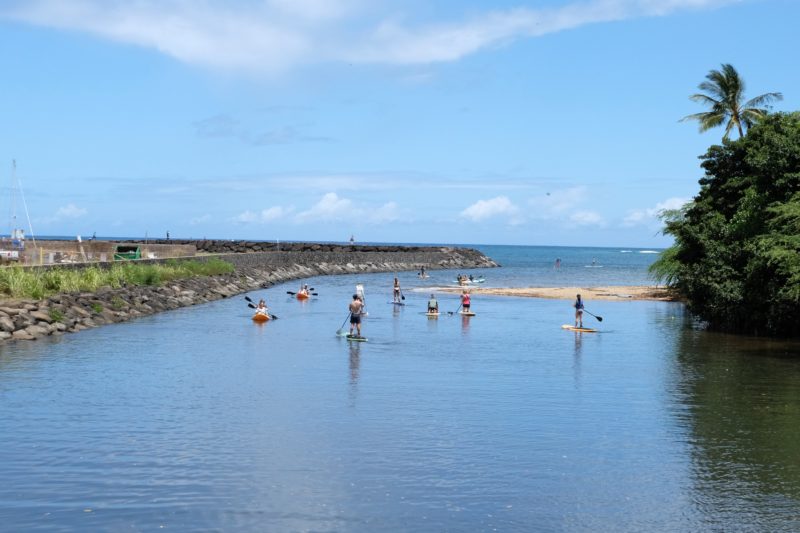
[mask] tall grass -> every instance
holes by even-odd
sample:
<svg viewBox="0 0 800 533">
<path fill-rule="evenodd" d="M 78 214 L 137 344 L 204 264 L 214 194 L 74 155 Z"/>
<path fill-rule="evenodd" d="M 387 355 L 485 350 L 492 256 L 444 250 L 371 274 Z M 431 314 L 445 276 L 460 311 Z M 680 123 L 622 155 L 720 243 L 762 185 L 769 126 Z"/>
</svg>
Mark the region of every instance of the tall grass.
<svg viewBox="0 0 800 533">
<path fill-rule="evenodd" d="M 207 261 L 169 261 L 165 264 L 117 263 L 106 269 L 91 266 L 77 270 L 53 268 L 46 270 L 26 269 L 19 267 L 0 268 L 0 297 L 25 298 L 41 299 L 54 294 L 74 292 L 94 292 L 103 287 L 118 288 L 124 285 L 140 286 L 144 285 L 153 286 L 172 280 L 215 275 L 233 272 L 234 265 L 218 259 L 211 259 Z"/>
</svg>

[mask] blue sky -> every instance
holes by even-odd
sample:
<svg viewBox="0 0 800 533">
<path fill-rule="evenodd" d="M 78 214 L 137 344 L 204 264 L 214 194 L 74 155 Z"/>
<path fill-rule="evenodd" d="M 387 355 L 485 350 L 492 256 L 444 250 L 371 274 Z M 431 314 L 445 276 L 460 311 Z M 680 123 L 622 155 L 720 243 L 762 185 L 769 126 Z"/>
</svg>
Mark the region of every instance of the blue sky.
<svg viewBox="0 0 800 533">
<path fill-rule="evenodd" d="M 800 5 L 796 0 L 464 0 L 195 0 L 4 0 L 0 5 L 0 118 L 0 181 L 11 184 L 11 159 L 15 159 L 35 235 L 155 236 L 332 241 L 409 242 L 626 246 L 668 246 L 655 214 L 661 208 L 678 206 L 696 193 L 701 172 L 696 158 L 721 138 L 722 128 L 699 135 L 696 125 L 678 119 L 704 109 L 688 99 L 709 70 L 731 62 L 747 82 L 747 96 L 778 90 L 785 95 L 775 110 L 798 110 L 797 29 Z M 5 185 L 2 205 L 8 206 L 9 185 Z"/>
</svg>

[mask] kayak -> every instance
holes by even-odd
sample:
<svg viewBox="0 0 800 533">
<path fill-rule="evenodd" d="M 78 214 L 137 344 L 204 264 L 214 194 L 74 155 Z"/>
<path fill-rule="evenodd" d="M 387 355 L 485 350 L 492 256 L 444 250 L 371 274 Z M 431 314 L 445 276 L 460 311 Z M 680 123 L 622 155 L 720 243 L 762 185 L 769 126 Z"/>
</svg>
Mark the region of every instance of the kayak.
<svg viewBox="0 0 800 533">
<path fill-rule="evenodd" d="M 348 334 L 344 337 L 349 341 L 358 342 L 367 342 L 368 340 L 366 337 Z"/>
<path fill-rule="evenodd" d="M 578 332 L 596 333 L 598 330 L 591 328 L 584 328 L 586 327 L 581 328 L 573 326 L 568 324 L 565 324 L 560 327 L 563 329 Z"/>
<path fill-rule="evenodd" d="M 256 313 L 252 316 L 252 320 L 255 322 L 262 323 L 267 321 L 270 319 L 269 315 L 260 313 Z"/>
<path fill-rule="evenodd" d="M 464 316 L 473 316 L 477 315 L 473 312 L 471 311 L 459 311 L 459 315 L 460 314 Z"/>
<path fill-rule="evenodd" d="M 469 279 L 459 281 L 458 279 L 454 280 L 454 283 L 457 283 L 461 285 L 475 284 L 484 283 L 486 279 L 482 278 L 478 278 L 478 279 L 469 280 Z"/>
<path fill-rule="evenodd" d="M 297 293 L 296 298 L 299 300 L 304 300 L 309 298 L 309 295 L 306 293 Z"/>
</svg>

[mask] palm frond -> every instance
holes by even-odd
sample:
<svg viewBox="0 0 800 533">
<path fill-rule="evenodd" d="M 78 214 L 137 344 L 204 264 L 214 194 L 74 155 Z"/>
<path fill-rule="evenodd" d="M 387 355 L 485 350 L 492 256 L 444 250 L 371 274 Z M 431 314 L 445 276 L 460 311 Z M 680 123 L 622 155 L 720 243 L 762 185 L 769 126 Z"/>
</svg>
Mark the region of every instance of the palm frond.
<svg viewBox="0 0 800 533">
<path fill-rule="evenodd" d="M 772 92 L 760 95 L 751 99 L 744 104 L 745 108 L 759 108 L 769 104 L 775 101 L 781 101 L 783 97 L 782 93 L 778 92 Z"/>
<path fill-rule="evenodd" d="M 698 93 L 690 96 L 690 100 L 703 104 L 705 104 L 711 107 L 721 104 L 719 103 L 721 102 L 705 94 Z"/>
</svg>

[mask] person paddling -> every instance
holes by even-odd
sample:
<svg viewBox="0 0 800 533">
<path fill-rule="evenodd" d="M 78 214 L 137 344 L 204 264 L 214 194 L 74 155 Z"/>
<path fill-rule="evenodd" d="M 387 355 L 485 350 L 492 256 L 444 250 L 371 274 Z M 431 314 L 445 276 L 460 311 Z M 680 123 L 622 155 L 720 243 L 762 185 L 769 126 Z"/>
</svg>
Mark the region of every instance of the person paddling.
<svg viewBox="0 0 800 533">
<path fill-rule="evenodd" d="M 361 316 L 363 305 L 362 301 L 360 299 L 358 294 L 354 294 L 349 305 L 350 317 L 350 336 L 353 336 L 354 327 L 356 330 L 356 336 L 361 338 Z"/>
<path fill-rule="evenodd" d="M 432 313 L 438 314 L 439 312 L 438 302 L 434 294 L 431 294 L 430 298 L 428 302 L 428 308 L 427 312 L 430 314 L 434 314 Z"/>
<path fill-rule="evenodd" d="M 260 299 L 260 300 L 256 308 L 256 314 L 267 316 L 269 315 L 269 311 L 264 299 Z"/>
<path fill-rule="evenodd" d="M 583 328 L 582 319 L 584 307 L 584 304 L 581 298 L 581 294 L 577 294 L 575 303 L 572 305 L 575 309 L 575 328 Z"/>
<path fill-rule="evenodd" d="M 471 301 L 469 292 L 467 290 L 463 290 L 462 292 L 461 299 L 461 304 L 464 312 L 466 313 L 470 312 L 470 309 Z"/>
<path fill-rule="evenodd" d="M 393 294 L 393 300 L 396 304 L 400 302 L 401 293 L 399 280 L 396 276 L 394 279 Z"/>
</svg>

